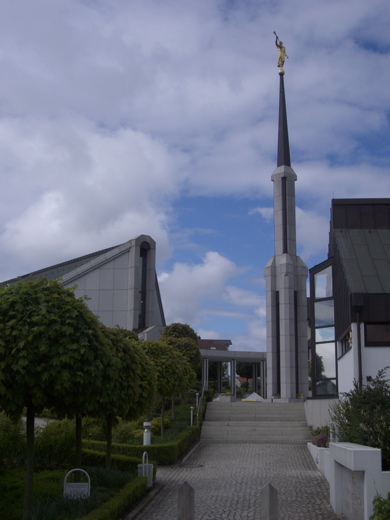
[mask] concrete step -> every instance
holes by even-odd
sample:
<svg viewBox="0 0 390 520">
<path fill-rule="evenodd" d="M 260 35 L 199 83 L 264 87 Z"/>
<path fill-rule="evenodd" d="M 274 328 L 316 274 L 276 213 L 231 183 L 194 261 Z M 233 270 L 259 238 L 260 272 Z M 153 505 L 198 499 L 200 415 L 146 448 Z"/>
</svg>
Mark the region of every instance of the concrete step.
<svg viewBox="0 0 390 520">
<path fill-rule="evenodd" d="M 311 439 L 310 430 L 307 426 L 305 416 L 303 403 L 279 403 L 243 402 L 239 401 L 230 403 L 214 401 L 208 404 L 206 416 L 202 429 L 201 439 L 210 442 L 234 442 L 279 443 L 306 443 Z"/>
<path fill-rule="evenodd" d="M 240 421 L 253 419 L 256 420 L 278 420 L 285 421 L 298 420 L 305 421 L 305 415 L 304 410 L 280 410 L 266 407 L 262 408 L 258 407 L 248 408 L 246 402 L 244 408 L 231 407 L 227 407 L 224 409 L 219 407 L 213 407 L 214 403 L 209 403 L 206 416 L 206 420 L 219 420 L 228 419 Z"/>
</svg>

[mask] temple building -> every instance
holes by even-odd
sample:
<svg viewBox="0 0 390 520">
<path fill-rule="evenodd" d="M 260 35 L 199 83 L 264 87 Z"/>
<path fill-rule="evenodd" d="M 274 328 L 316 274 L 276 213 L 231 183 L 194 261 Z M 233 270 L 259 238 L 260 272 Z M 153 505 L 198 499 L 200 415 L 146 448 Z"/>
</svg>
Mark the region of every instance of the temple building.
<svg viewBox="0 0 390 520">
<path fill-rule="evenodd" d="M 76 287 L 75 292 L 76 297 L 87 297 L 86 304 L 102 323 L 110 327 L 116 326 L 137 332 L 141 339 L 158 340 L 161 333 L 166 324 L 164 314 L 155 267 L 156 257 L 156 243 L 150 236 L 142 235 L 120 245 L 102 250 L 7 281 L 2 283 L 10 283 L 29 278 L 45 278 L 51 280 L 58 280 L 64 287 L 71 288 Z"/>
<path fill-rule="evenodd" d="M 310 269 L 310 290 L 309 319 L 311 332 L 310 337 L 310 345 L 312 364 L 312 396 L 318 398 L 335 395 L 352 390 L 354 380 L 361 387 L 377 375 L 378 371 L 388 366 L 390 362 L 390 199 L 333 199 L 331 208 L 328 259 Z"/>
</svg>

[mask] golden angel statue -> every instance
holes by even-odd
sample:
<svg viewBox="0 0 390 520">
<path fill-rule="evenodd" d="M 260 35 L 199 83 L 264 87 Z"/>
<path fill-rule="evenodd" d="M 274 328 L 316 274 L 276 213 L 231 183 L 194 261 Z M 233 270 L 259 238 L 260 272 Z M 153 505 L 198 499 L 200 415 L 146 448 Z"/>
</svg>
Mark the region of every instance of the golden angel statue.
<svg viewBox="0 0 390 520">
<path fill-rule="evenodd" d="M 274 32 L 274 33 L 276 37 L 275 44 L 278 49 L 278 61 L 277 66 L 281 69 L 283 68 L 285 60 L 285 58 L 288 58 L 285 47 L 284 46 L 282 41 L 280 40 L 275 31 Z"/>
</svg>

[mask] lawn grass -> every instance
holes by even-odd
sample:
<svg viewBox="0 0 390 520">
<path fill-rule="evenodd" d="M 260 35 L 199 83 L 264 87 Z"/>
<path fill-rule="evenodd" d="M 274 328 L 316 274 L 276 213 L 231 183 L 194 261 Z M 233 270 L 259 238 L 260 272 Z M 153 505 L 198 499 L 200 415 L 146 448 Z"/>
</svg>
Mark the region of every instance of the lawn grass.
<svg viewBox="0 0 390 520">
<path fill-rule="evenodd" d="M 83 500 L 71 500 L 63 498 L 63 492 L 64 478 L 66 474 L 66 470 L 46 471 L 34 474 L 34 486 L 33 501 L 34 505 L 32 513 L 31 520 L 69 520 L 83 516 L 111 498 L 128 482 L 132 479 L 132 474 L 101 468 L 86 468 L 91 480 L 91 498 Z M 0 486 L 2 491 L 0 497 L 0 519 L 5 520 L 20 520 L 22 516 L 22 510 L 24 486 L 24 471 L 20 469 L 15 469 L 0 475 Z"/>
</svg>

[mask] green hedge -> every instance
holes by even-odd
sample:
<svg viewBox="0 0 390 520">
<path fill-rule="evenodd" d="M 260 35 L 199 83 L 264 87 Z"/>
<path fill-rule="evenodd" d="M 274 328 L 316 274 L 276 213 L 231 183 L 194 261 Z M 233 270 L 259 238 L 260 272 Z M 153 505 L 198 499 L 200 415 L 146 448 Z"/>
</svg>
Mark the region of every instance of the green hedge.
<svg viewBox="0 0 390 520">
<path fill-rule="evenodd" d="M 214 389 L 210 388 L 204 391 L 204 397 L 207 402 L 209 402 L 213 401 L 215 392 Z"/>
<path fill-rule="evenodd" d="M 137 477 L 124 487 L 119 493 L 95 510 L 80 518 L 79 520 L 117 520 L 122 514 L 143 497 L 146 491 L 147 481 L 146 477 Z"/>
<path fill-rule="evenodd" d="M 83 447 L 82 454 L 82 466 L 88 466 L 105 467 L 106 459 L 106 454 L 102 451 L 98 451 L 100 447 L 105 449 L 106 443 L 98 441 L 86 441 L 89 443 L 99 444 L 104 446 L 96 446 L 96 450 L 88 449 Z M 120 454 L 112 454 L 112 468 L 121 471 L 131 472 L 136 476 L 138 472 L 138 466 L 142 461 L 142 457 L 133 457 Z M 148 461 L 154 465 L 154 477 L 156 474 L 156 462 Z"/>
<path fill-rule="evenodd" d="M 179 457 L 185 453 L 193 443 L 199 439 L 201 429 L 197 426 L 192 426 L 177 435 L 173 441 L 163 444 L 154 444 L 147 446 L 112 443 L 112 450 L 113 468 L 114 466 L 114 456 L 124 456 L 137 459 L 139 465 L 145 450 L 148 454 L 149 462 L 154 461 L 159 465 L 167 465 L 175 463 Z M 83 440 L 83 452 L 93 450 L 96 452 L 105 452 L 106 446 L 105 442 L 89 440 Z"/>
</svg>

